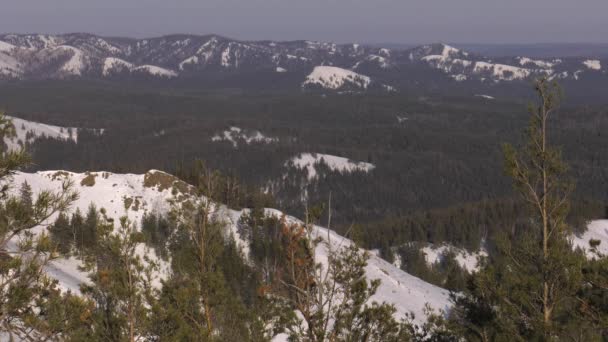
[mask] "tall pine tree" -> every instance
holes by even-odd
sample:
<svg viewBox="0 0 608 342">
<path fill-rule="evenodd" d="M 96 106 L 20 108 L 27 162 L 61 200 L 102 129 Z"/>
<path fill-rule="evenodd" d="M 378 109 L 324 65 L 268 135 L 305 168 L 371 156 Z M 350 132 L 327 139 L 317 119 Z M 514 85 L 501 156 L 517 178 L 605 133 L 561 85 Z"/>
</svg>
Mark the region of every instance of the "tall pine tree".
<svg viewBox="0 0 608 342">
<path fill-rule="evenodd" d="M 457 294 L 453 296 L 456 305 L 454 310 L 455 326 L 466 339 L 488 341 L 500 339 L 533 340 L 552 340 L 562 338 L 574 331 L 585 335 L 585 329 L 576 313 L 578 302 L 576 294 L 582 285 L 582 266 L 585 261 L 583 256 L 573 250 L 568 238 L 571 232 L 566 222 L 569 206 L 568 199 L 574 185 L 566 177 L 567 168 L 562 160 L 560 151 L 550 145 L 549 124 L 557 110 L 561 94 L 558 85 L 542 79 L 537 82 L 535 87 L 539 100 L 539 104 L 530 106 L 531 119 L 527 132 L 527 144 L 519 150 L 505 144 L 505 171 L 513 180 L 515 188 L 529 208 L 529 224 L 526 228 L 505 232 L 497 239 L 497 250 L 470 281 L 464 295 Z"/>
</svg>

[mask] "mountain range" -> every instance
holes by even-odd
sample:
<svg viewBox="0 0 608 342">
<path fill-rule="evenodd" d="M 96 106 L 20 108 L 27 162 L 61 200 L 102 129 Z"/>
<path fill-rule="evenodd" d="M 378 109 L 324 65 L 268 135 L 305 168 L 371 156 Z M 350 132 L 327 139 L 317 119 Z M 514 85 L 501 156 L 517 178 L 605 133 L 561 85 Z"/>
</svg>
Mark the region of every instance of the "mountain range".
<svg viewBox="0 0 608 342">
<path fill-rule="evenodd" d="M 205 84 L 211 82 L 218 86 L 252 84 L 254 88 L 263 89 L 277 87 L 310 90 L 403 92 L 413 88 L 432 88 L 466 84 L 478 87 L 489 87 L 505 84 L 529 84 L 533 78 L 546 77 L 564 82 L 575 82 L 580 86 L 608 83 L 608 60 L 592 56 L 580 57 L 529 58 L 524 56 L 486 57 L 443 44 L 431 44 L 406 49 L 307 41 L 240 41 L 216 35 L 173 35 L 148 39 L 112 38 L 80 33 L 59 35 L 33 34 L 0 34 L 0 80 L 83 79 L 123 80 L 128 79 L 188 80 L 188 82 Z"/>
</svg>

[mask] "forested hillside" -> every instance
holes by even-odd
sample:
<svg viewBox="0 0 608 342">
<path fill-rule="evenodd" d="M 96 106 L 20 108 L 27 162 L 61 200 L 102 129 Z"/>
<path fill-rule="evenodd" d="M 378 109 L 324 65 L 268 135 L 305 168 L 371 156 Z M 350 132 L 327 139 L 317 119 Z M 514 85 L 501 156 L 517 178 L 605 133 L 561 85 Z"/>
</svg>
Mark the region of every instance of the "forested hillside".
<svg viewBox="0 0 608 342">
<path fill-rule="evenodd" d="M 178 174 L 187 174 L 198 158 L 242 186 L 266 189 L 272 194 L 278 207 L 296 216 L 302 216 L 305 204 L 326 203 L 331 193 L 334 205 L 335 228 L 343 232 L 353 223 L 364 232 L 366 247 L 380 248 L 418 238 L 434 243 L 445 241 L 467 248 L 476 248 L 491 229 L 484 223 L 499 216 L 505 226 L 521 217 L 521 210 L 511 209 L 511 184 L 504 176 L 500 143 L 517 141 L 528 119 L 525 113 L 526 98 L 449 97 L 438 93 L 422 97 L 413 95 L 357 95 L 274 93 L 249 93 L 236 90 L 210 91 L 147 85 L 65 81 L 45 81 L 1 85 L 0 102 L 13 116 L 60 126 L 96 129 L 79 131 L 78 142 L 39 138 L 30 147 L 37 163 L 29 169 L 107 170 L 117 172 L 143 172 L 155 168 Z M 605 218 L 606 191 L 602 186 L 608 178 L 606 133 L 608 129 L 606 106 L 582 106 L 568 101 L 566 96 L 552 134 L 571 166 L 569 172 L 577 181 L 575 208 L 585 208 L 587 218 Z M 374 169 L 344 171 L 339 167 L 315 166 L 316 177 L 311 179 L 309 172 L 288 162 L 302 153 L 315 153 L 344 157 L 355 163 L 369 163 Z M 241 131 L 227 140 L 221 137 L 235 126 Z M 449 219 L 453 222 L 469 222 L 465 225 L 442 222 Z M 431 220 L 421 219 L 430 214 Z"/>
</svg>

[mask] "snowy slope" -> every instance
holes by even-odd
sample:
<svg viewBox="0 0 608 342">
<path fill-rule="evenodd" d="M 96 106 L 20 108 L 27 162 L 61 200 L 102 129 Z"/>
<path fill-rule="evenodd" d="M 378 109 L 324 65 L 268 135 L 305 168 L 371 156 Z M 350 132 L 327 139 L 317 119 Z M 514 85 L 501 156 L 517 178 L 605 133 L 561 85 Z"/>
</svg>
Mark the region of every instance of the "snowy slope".
<svg viewBox="0 0 608 342">
<path fill-rule="evenodd" d="M 73 127 L 64 127 L 49 125 L 41 123 L 29 121 L 18 118 L 7 116 L 12 121 L 16 131 L 16 138 L 10 138 L 5 137 L 4 141 L 8 148 L 14 150 L 19 148 L 25 143 L 32 143 L 36 138 L 44 136 L 64 140 L 71 140 L 77 143 L 78 133 L 78 129 Z"/>
<path fill-rule="evenodd" d="M 302 85 L 303 87 L 312 86 L 319 86 L 324 89 L 337 90 L 342 88 L 348 86 L 358 89 L 364 90 L 368 88 L 371 82 L 371 78 L 346 69 L 338 68 L 340 67 L 324 66 L 317 66 L 306 78 Z"/>
<path fill-rule="evenodd" d="M 160 67 L 152 65 L 145 65 L 137 66 L 122 59 L 114 57 L 109 57 L 104 60 L 102 71 L 102 75 L 105 77 L 109 76 L 113 74 L 120 74 L 124 72 L 131 73 L 137 73 L 144 74 L 166 78 L 173 78 L 178 76 L 178 73 L 172 70 L 167 69 Z"/>
<path fill-rule="evenodd" d="M 71 55 L 70 59 L 66 62 L 63 65 L 60 69 L 60 71 L 64 72 L 70 75 L 78 76 L 82 75 L 86 67 L 86 58 L 83 52 L 79 49 L 75 48 L 71 46 L 59 46 L 57 49 L 66 51 L 70 53 Z"/>
<path fill-rule="evenodd" d="M 79 174 L 62 171 L 50 171 L 31 174 L 19 173 L 14 176 L 15 192 L 23 181 L 28 181 L 36 195 L 41 189 L 59 190 L 64 180 L 72 180 L 80 196 L 71 210 L 79 209 L 84 212 L 92 202 L 99 208 L 105 208 L 109 217 L 116 219 L 126 214 L 132 221 L 139 223 L 144 212 L 155 212 L 166 213 L 170 207 L 169 200 L 195 196 L 190 186 L 163 172 L 153 170 L 142 175 L 99 172 Z M 367 276 L 371 279 L 380 279 L 382 283 L 378 292 L 373 299 L 380 302 L 385 301 L 395 305 L 399 315 L 413 311 L 419 322 L 424 320 L 423 310 L 426 303 L 436 310 L 446 310 L 450 305 L 447 291 L 423 281 L 404 272 L 387 262 L 372 254 L 367 267 Z M 75 259 L 67 260 L 54 261 L 47 269 L 50 275 L 59 280 L 62 288 L 77 291 L 78 284 L 86 280 L 86 275 L 77 270 L 78 263 Z M 328 247 L 337 248 L 353 242 L 321 227 L 315 227 L 314 234 L 324 241 L 317 248 L 317 261 L 326 265 Z M 234 235 L 238 245 L 246 255 L 248 249 L 247 242 L 241 239 L 237 230 L 237 222 L 244 212 L 231 210 L 223 206 L 219 206 L 216 213 L 227 225 L 227 232 Z M 282 212 L 272 209 L 267 209 L 268 214 L 282 216 Z M 297 222 L 297 218 L 287 217 L 288 221 Z M 158 277 L 165 277 L 167 269 Z"/>
<path fill-rule="evenodd" d="M 152 65 L 143 65 L 133 69 L 134 72 L 141 72 L 149 75 L 162 77 L 167 78 L 173 78 L 178 76 L 178 75 L 175 71 L 156 66 Z"/>
<path fill-rule="evenodd" d="M 292 165 L 298 168 L 307 170 L 309 180 L 314 180 L 317 176 L 316 166 L 322 163 L 327 165 L 332 170 L 347 173 L 358 171 L 368 172 L 372 171 L 375 167 L 373 164 L 369 163 L 353 161 L 347 158 L 325 154 L 307 153 L 303 153 L 287 161 L 286 165 Z"/>
<path fill-rule="evenodd" d="M 108 76 L 113 73 L 120 73 L 124 71 L 131 71 L 134 66 L 130 63 L 119 58 L 109 57 L 104 60 L 102 71 L 102 76 Z"/>
<path fill-rule="evenodd" d="M 598 220 L 590 222 L 588 226 L 588 230 L 582 235 L 573 237 L 572 240 L 574 246 L 579 247 L 587 251 L 590 249 L 589 242 L 591 240 L 596 240 L 601 242 L 597 249 L 599 252 L 605 255 L 608 255 L 608 220 Z"/>
</svg>

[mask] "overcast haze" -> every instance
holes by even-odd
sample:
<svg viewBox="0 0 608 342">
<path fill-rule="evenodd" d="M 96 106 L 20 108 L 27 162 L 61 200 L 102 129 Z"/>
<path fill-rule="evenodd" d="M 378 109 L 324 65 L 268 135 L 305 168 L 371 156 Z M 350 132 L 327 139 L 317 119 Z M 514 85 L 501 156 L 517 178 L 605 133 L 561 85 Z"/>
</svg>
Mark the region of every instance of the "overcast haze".
<svg viewBox="0 0 608 342">
<path fill-rule="evenodd" d="M 2 0 L 0 9 L 0 33 L 52 33 L 85 32 L 114 36 L 148 37 L 176 33 L 208 34 L 215 33 L 239 39 L 266 39 L 281 40 L 304 39 L 342 42 L 391 43 L 459 42 L 466 43 L 514 43 L 567 42 L 608 43 L 608 0 L 364 0 L 126 0 Z"/>
</svg>

